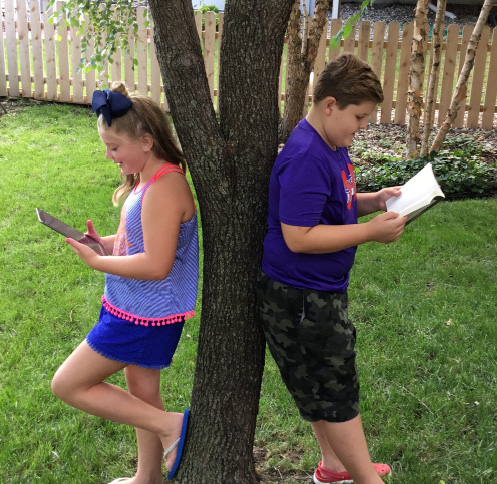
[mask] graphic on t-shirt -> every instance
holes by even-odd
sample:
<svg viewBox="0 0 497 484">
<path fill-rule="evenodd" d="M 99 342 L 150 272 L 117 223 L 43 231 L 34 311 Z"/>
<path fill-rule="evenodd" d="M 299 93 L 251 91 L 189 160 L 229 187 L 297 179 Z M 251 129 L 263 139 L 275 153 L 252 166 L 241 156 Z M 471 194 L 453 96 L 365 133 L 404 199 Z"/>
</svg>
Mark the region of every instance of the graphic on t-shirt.
<svg viewBox="0 0 497 484">
<path fill-rule="evenodd" d="M 118 231 L 116 235 L 113 252 L 113 255 L 118 256 L 126 256 L 128 253 L 128 247 L 132 246 L 128 241 L 128 234 L 126 228 L 125 210 L 121 210 L 121 217 L 119 226 Z"/>
<path fill-rule="evenodd" d="M 356 201 L 357 197 L 356 187 L 355 176 L 353 165 L 347 163 L 347 167 L 349 172 L 349 176 L 348 177 L 344 170 L 342 170 L 342 179 L 344 184 L 344 188 L 347 195 L 347 208 L 351 211 L 352 200 Z"/>
</svg>

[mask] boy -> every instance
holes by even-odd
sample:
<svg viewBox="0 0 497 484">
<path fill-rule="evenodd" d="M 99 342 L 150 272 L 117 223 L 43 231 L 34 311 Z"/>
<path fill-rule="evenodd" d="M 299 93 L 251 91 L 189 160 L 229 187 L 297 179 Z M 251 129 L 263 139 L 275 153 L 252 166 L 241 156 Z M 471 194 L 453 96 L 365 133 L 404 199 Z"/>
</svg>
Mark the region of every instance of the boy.
<svg viewBox="0 0 497 484">
<path fill-rule="evenodd" d="M 344 54 L 328 64 L 317 81 L 310 111 L 292 133 L 275 163 L 270 180 L 268 230 L 265 240 L 261 279 L 258 284 L 258 297 L 266 340 L 286 385 L 293 397 L 303 418 L 310 422 L 321 449 L 322 459 L 314 475 L 315 484 L 354 482 L 358 484 L 381 484 L 383 476 L 390 473 L 390 466 L 371 463 L 359 413 L 359 384 L 355 362 L 355 329 L 347 315 L 347 287 L 357 245 L 370 241 L 389 243 L 399 239 L 407 219 L 390 212 L 381 214 L 366 223 L 358 224 L 356 217 L 386 209 L 385 200 L 400 195 L 399 187 L 383 189 L 376 193 L 356 193 L 354 169 L 347 152 L 356 132 L 367 127 L 368 117 L 383 99 L 381 84 L 369 65 L 351 54 Z"/>
</svg>

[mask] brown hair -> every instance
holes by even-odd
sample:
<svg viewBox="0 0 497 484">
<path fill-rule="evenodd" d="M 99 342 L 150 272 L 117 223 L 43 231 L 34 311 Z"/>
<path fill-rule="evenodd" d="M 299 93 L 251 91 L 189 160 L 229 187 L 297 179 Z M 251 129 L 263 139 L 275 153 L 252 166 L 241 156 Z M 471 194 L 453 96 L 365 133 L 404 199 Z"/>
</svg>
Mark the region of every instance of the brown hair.
<svg viewBox="0 0 497 484">
<path fill-rule="evenodd" d="M 152 151 L 158 158 L 179 165 L 186 174 L 186 161 L 183 153 L 175 137 L 170 123 L 165 113 L 156 102 L 146 96 L 135 94 L 130 95 L 124 83 L 120 81 L 114 81 L 111 86 L 111 90 L 123 94 L 131 100 L 132 104 L 127 113 L 123 116 L 112 118 L 112 127 L 117 134 L 122 133 L 131 139 L 135 139 L 148 133 L 153 139 Z M 136 186 L 139 181 L 139 177 L 136 173 L 122 178 L 122 184 L 115 190 L 112 200 L 115 205 Z M 99 129 L 106 129 L 107 125 L 103 116 L 99 116 L 97 123 Z"/>
<path fill-rule="evenodd" d="M 345 53 L 339 56 L 335 59 L 329 62 L 319 76 L 314 91 L 313 98 L 313 102 L 316 103 L 330 96 L 335 98 L 340 109 L 344 109 L 351 104 L 358 105 L 364 102 L 373 102 L 377 104 L 383 101 L 383 92 L 381 83 L 369 64 L 352 54 Z"/>
</svg>

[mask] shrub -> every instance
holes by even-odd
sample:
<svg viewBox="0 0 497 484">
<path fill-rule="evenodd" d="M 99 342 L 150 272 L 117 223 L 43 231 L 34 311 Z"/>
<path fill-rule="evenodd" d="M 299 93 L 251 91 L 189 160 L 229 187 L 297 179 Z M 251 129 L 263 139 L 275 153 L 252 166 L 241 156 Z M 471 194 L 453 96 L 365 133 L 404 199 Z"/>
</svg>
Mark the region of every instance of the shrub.
<svg viewBox="0 0 497 484">
<path fill-rule="evenodd" d="M 478 155 L 473 153 L 474 145 L 467 151 L 464 146 L 460 149 L 453 151 L 445 149 L 417 159 L 403 160 L 393 158 L 386 161 L 382 160 L 377 164 L 364 164 L 356 167 L 356 181 L 358 191 L 367 192 L 377 191 L 382 188 L 405 184 L 410 178 L 424 167 L 426 163 L 432 162 L 434 173 L 444 193 L 448 199 L 467 197 L 483 197 L 497 194 L 497 163 L 489 164 L 479 160 Z"/>
</svg>

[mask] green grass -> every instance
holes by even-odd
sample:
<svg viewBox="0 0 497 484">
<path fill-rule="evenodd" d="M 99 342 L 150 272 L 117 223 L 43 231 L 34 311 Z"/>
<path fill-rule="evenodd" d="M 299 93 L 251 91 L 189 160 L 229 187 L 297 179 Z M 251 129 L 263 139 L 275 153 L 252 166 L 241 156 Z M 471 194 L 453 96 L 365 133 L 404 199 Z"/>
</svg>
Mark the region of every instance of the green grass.
<svg viewBox="0 0 497 484">
<path fill-rule="evenodd" d="M 471 484 L 496 482 L 497 473 L 495 402 L 497 398 L 496 306 L 497 198 L 441 203 L 410 225 L 397 243 L 389 245 L 369 244 L 359 248 L 351 280 L 349 310 L 358 330 L 358 364 L 361 377 L 362 416 L 373 460 L 390 462 L 394 471 L 389 484 Z M 53 373 L 96 322 L 104 276 L 85 267 L 64 243 L 63 238 L 37 222 L 34 207 L 39 207 L 81 229 L 90 216 L 101 234 L 114 232 L 119 220 L 119 210 L 111 205 L 111 195 L 118 182 L 117 168 L 106 158 L 95 127 L 95 117 L 83 108 L 58 104 L 18 102 L 16 109 L 0 118 L 0 164 L 2 171 L 0 190 L 0 377 L 0 479 L 1 483 L 100 484 L 132 473 L 137 463 L 133 429 L 87 415 L 59 402 L 49 390 Z M 307 484 L 320 455 L 309 425 L 303 422 L 281 382 L 275 365 L 268 357 L 264 377 L 256 437 L 258 467 L 266 483 Z M 168 409 L 179 411 L 190 403 L 200 318 L 188 321 L 172 367 L 163 372 L 162 393 Z M 124 386 L 122 375 L 115 375 L 111 381 Z"/>
</svg>

